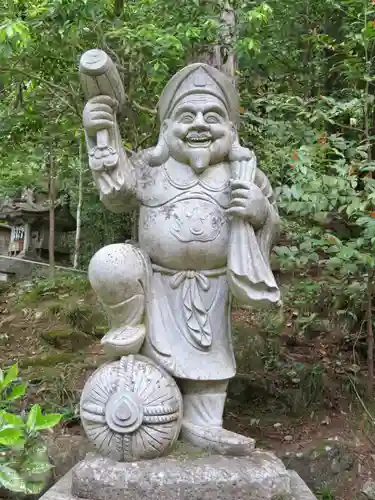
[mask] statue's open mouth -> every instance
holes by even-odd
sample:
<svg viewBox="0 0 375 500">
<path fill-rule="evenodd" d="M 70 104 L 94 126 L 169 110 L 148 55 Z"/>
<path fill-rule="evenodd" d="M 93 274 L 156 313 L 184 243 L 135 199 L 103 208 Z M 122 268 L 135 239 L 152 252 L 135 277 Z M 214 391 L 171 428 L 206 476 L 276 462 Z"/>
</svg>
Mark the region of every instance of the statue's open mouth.
<svg viewBox="0 0 375 500">
<path fill-rule="evenodd" d="M 212 141 L 212 137 L 210 133 L 208 132 L 200 132 L 202 133 L 195 132 L 191 132 L 187 134 L 186 139 L 187 144 L 191 147 L 201 148 L 208 147 L 209 147 Z"/>
</svg>

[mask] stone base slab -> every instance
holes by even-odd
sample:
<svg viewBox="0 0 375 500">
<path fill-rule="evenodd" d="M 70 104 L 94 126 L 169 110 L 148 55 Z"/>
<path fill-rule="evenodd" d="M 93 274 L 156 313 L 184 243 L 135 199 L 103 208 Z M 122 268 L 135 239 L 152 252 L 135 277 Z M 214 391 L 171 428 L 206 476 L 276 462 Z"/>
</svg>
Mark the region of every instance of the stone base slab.
<svg viewBox="0 0 375 500">
<path fill-rule="evenodd" d="M 91 455 L 77 465 L 62 479 L 43 496 L 40 500 L 204 500 L 316 500 L 316 498 L 296 473 L 287 470 L 279 459 L 271 453 L 257 450 L 248 457 L 237 457 L 213 456 L 177 458 L 166 457 L 152 460 L 129 463 L 119 463 L 112 460 Z"/>
</svg>

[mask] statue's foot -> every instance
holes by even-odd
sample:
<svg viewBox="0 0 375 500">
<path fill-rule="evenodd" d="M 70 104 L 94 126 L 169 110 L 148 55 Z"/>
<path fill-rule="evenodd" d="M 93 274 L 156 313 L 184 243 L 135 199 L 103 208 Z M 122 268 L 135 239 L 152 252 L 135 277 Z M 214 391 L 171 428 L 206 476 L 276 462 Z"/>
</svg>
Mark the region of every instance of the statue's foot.
<svg viewBox="0 0 375 500">
<path fill-rule="evenodd" d="M 112 356 L 119 357 L 138 353 L 144 341 L 146 333 L 146 329 L 144 325 L 139 325 L 135 326 L 128 326 L 112 329 L 102 338 L 101 343 L 103 346 L 105 351 Z"/>
<path fill-rule="evenodd" d="M 223 455 L 244 456 L 251 454 L 255 447 L 255 441 L 252 439 L 216 426 L 208 427 L 204 427 L 198 426 L 186 421 L 183 421 L 181 435 L 182 439 L 200 448 L 206 449 L 210 452 Z"/>
</svg>

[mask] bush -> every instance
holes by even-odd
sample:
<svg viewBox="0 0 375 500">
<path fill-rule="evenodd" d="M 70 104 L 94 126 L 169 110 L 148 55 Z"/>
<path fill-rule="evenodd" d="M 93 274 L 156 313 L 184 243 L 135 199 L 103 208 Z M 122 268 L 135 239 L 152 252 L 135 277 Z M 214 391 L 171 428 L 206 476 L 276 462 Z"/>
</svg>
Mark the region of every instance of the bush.
<svg viewBox="0 0 375 500">
<path fill-rule="evenodd" d="M 27 286 L 22 289 L 19 297 L 20 303 L 23 306 L 36 304 L 43 298 L 49 298 L 49 299 L 58 297 L 62 294 L 70 294 L 75 293 L 83 294 L 90 289 L 90 284 L 85 274 L 66 272 L 59 272 L 53 281 L 46 277 L 35 277 Z"/>
<path fill-rule="evenodd" d="M 47 451 L 41 436 L 40 431 L 51 428 L 58 424 L 61 418 L 60 414 L 43 414 L 39 404 L 33 405 L 28 412 L 20 411 L 16 404 L 26 393 L 27 385 L 18 379 L 18 365 L 13 365 L 5 372 L 0 369 L 0 487 L 10 491 L 29 494 L 39 493 L 45 487 L 47 474 L 52 467 L 48 459 Z"/>
</svg>

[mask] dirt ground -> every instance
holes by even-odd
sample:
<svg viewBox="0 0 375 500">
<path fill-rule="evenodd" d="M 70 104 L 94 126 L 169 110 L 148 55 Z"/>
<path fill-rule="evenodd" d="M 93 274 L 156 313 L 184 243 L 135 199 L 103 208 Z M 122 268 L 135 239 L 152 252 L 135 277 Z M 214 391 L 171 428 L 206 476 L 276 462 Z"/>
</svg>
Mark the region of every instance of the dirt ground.
<svg viewBox="0 0 375 500">
<path fill-rule="evenodd" d="M 253 313 L 240 309 L 233 311 L 233 328 L 236 345 L 240 347 L 238 378 L 231 383 L 224 424 L 229 429 L 255 438 L 259 447 L 272 450 L 292 465 L 299 458 L 323 442 L 339 442 L 343 449 L 342 454 L 350 457 L 350 466 L 345 466 L 343 456 L 338 460 L 344 469 L 336 471 L 326 484 L 323 480 L 315 490 L 321 500 L 354 500 L 362 498 L 359 493 L 366 480 L 375 478 L 375 419 L 371 419 L 372 408 L 350 389 L 350 384 L 338 368 L 345 362 L 333 337 L 307 339 L 305 343 L 291 343 L 288 333 L 282 332 L 278 338 L 278 349 L 273 353 L 273 346 L 252 334 L 258 327 Z M 57 476 L 62 474 L 81 457 L 83 434 L 79 424 L 78 405 L 81 390 L 88 376 L 106 360 L 99 341 L 108 326 L 92 293 L 85 287 L 75 289 L 75 285 L 42 288 L 35 291 L 30 285 L 11 287 L 0 294 L 0 366 L 5 367 L 15 362 L 19 364 L 21 376 L 29 382 L 28 397 L 21 403 L 25 406 L 38 401 L 46 408 L 64 413 L 64 422 L 46 438 L 53 444 L 55 454 L 65 458 L 59 462 Z M 307 378 L 297 371 L 300 363 L 311 367 Z M 305 466 L 307 476 L 311 474 L 310 463 L 301 463 L 302 474 Z M 253 356 L 243 355 L 250 350 Z"/>
</svg>

